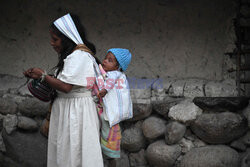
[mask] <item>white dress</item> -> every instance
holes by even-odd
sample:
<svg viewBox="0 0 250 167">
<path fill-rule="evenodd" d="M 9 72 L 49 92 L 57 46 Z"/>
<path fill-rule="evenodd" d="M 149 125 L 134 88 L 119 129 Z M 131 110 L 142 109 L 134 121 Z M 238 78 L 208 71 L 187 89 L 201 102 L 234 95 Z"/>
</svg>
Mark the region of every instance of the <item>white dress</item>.
<svg viewBox="0 0 250 167">
<path fill-rule="evenodd" d="M 90 92 L 86 87 L 88 83 L 87 78 L 96 76 L 94 75 L 93 61 L 88 53 L 78 50 L 76 50 L 64 60 L 64 68 L 57 78 L 66 83 L 72 84 L 73 88 L 71 92 L 67 93 L 58 92 L 58 96 L 53 103 L 50 122 L 48 145 L 48 152 L 47 167 L 103 167 L 103 160 L 101 151 L 99 129 L 99 121 L 96 109 L 96 107 Z"/>
</svg>

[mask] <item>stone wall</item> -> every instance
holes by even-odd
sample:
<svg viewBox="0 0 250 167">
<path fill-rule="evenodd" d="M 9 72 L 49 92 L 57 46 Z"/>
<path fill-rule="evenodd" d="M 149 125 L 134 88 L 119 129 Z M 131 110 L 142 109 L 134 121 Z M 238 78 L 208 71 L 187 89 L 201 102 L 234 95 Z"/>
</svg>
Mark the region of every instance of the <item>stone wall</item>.
<svg viewBox="0 0 250 167">
<path fill-rule="evenodd" d="M 153 80 L 130 78 L 131 95 L 133 100 L 133 105 L 134 117 L 121 123 L 122 131 L 122 140 L 121 145 L 122 149 L 121 158 L 117 160 L 117 167 L 206 167 L 213 167 L 217 166 L 226 167 L 246 167 L 250 165 L 250 107 L 248 99 L 243 97 L 236 97 L 236 89 L 235 82 L 231 80 L 226 80 L 218 82 L 214 81 L 192 78 L 183 80 L 179 79 L 169 78 Z M 42 167 L 46 166 L 47 139 L 39 133 L 39 129 L 43 121 L 48 110 L 48 104 L 40 101 L 32 97 L 24 84 L 26 80 L 24 78 L 20 78 L 8 75 L 0 75 L 0 129 L 1 133 L 0 138 L 0 164 L 4 167 L 27 167 L 31 166 Z M 105 166 L 108 167 L 108 161 L 105 160 Z"/>
</svg>

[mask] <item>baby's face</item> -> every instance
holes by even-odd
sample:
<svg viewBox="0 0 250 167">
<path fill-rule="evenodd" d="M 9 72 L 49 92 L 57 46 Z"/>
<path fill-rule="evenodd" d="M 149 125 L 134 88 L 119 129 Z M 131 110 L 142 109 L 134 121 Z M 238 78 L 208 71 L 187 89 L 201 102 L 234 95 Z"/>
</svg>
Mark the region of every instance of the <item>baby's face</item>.
<svg viewBox="0 0 250 167">
<path fill-rule="evenodd" d="M 118 69 L 118 63 L 114 55 L 110 52 L 108 52 L 105 58 L 102 62 L 102 66 L 103 68 L 106 72 L 109 71 L 113 71 Z"/>
</svg>

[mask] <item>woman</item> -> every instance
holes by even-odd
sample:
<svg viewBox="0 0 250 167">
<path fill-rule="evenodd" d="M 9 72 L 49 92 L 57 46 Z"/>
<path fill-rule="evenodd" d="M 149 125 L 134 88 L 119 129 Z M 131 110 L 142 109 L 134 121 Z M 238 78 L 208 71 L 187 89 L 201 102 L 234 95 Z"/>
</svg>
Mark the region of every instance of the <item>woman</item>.
<svg viewBox="0 0 250 167">
<path fill-rule="evenodd" d="M 56 67 L 56 78 L 49 76 L 44 70 L 37 68 L 31 68 L 24 72 L 25 76 L 36 79 L 40 78 L 45 81 L 53 88 L 57 90 L 57 96 L 53 102 L 50 121 L 50 126 L 48 144 L 48 154 L 47 167 L 103 167 L 103 162 L 99 138 L 99 122 L 95 104 L 93 101 L 90 90 L 86 88 L 88 77 L 94 77 L 95 75 L 93 64 L 96 62 L 92 55 L 95 50 L 90 50 L 91 46 L 85 38 L 84 31 L 77 17 L 74 17 L 68 14 L 54 21 L 50 29 L 51 41 L 51 45 L 59 55 L 59 61 Z"/>
</svg>

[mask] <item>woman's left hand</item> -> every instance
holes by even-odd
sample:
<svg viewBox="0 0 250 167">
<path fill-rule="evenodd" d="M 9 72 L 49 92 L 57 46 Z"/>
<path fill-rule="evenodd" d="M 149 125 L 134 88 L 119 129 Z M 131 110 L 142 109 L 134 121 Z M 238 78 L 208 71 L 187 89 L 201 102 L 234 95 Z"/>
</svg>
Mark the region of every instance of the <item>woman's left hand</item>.
<svg viewBox="0 0 250 167">
<path fill-rule="evenodd" d="M 22 73 L 27 77 L 35 79 L 37 79 L 41 78 L 41 77 L 44 72 L 42 69 L 38 68 L 31 68 L 27 70 Z"/>
</svg>

